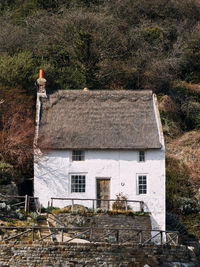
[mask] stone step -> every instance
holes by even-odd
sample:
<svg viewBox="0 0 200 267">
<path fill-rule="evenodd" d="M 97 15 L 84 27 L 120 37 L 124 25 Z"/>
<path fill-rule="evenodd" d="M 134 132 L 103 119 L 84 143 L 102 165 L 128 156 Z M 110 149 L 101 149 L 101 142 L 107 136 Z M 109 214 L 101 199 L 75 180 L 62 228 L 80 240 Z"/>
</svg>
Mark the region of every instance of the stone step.
<svg viewBox="0 0 200 267">
<path fill-rule="evenodd" d="M 40 238 L 44 238 L 44 240 L 46 242 L 50 242 L 52 241 L 52 237 L 48 235 L 52 234 L 51 233 L 50 230 L 46 229 L 41 229 L 40 231 L 39 229 L 40 237 Z M 49 227 L 48 223 L 47 222 L 47 217 L 46 215 L 42 215 L 38 221 L 38 226 L 41 227 Z M 45 238 L 43 237 L 47 237 Z"/>
</svg>

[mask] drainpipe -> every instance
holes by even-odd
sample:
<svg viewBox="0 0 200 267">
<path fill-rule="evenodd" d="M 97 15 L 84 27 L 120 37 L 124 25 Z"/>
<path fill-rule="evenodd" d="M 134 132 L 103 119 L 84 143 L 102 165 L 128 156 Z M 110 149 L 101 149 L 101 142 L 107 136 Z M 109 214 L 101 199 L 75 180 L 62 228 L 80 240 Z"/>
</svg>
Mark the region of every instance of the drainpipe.
<svg viewBox="0 0 200 267">
<path fill-rule="evenodd" d="M 40 114 L 41 108 L 41 98 L 47 98 L 46 89 L 46 79 L 44 77 L 44 70 L 40 69 L 39 73 L 39 77 L 36 82 L 38 88 L 37 92 L 36 109 L 36 125 L 35 130 L 34 147 L 38 146 L 37 145 L 37 143 L 39 132 Z"/>
</svg>

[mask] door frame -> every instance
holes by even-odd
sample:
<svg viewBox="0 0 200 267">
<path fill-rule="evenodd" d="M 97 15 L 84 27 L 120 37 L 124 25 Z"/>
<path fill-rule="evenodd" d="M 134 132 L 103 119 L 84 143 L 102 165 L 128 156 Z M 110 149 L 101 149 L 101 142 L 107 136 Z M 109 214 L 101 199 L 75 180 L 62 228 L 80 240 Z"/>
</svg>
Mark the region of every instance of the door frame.
<svg viewBox="0 0 200 267">
<path fill-rule="evenodd" d="M 95 199 L 97 199 L 97 181 L 100 180 L 109 180 L 110 181 L 109 186 L 109 193 L 111 196 L 111 177 L 105 177 L 107 176 L 101 177 L 103 176 L 98 176 L 97 178 L 96 176 L 95 183 Z M 97 200 L 96 202 L 96 209 L 97 207 Z M 110 195 L 109 198 L 110 200 Z M 110 203 L 109 204 L 110 206 Z"/>
</svg>

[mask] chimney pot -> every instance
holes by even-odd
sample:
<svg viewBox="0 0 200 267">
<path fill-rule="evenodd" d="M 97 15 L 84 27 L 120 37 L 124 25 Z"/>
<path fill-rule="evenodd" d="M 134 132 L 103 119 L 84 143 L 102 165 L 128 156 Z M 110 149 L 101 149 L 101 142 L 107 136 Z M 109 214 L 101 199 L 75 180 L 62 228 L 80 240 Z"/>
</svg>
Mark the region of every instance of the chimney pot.
<svg viewBox="0 0 200 267">
<path fill-rule="evenodd" d="M 40 69 L 39 74 L 39 78 L 44 78 L 44 70 L 42 69 Z"/>
<path fill-rule="evenodd" d="M 38 93 L 41 93 L 46 95 L 46 79 L 44 77 L 44 70 L 42 69 L 40 69 L 39 74 L 39 78 L 37 80 L 38 89 Z"/>
</svg>

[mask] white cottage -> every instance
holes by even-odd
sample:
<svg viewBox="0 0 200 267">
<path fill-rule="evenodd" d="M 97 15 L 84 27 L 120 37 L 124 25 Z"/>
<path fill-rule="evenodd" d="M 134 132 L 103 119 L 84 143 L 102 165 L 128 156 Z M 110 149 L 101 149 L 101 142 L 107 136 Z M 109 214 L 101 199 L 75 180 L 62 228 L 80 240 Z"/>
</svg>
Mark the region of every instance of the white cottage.
<svg viewBox="0 0 200 267">
<path fill-rule="evenodd" d="M 151 212 L 152 228 L 165 230 L 165 148 L 156 97 L 150 90 L 135 91 L 131 90 L 110 91 L 106 90 L 61 90 L 47 96 L 43 88 L 38 92 L 37 103 L 37 125 L 36 134 L 37 146 L 34 170 L 34 195 L 39 198 L 42 205 L 46 207 L 51 197 L 91 199 L 116 199 L 116 195 L 121 193 L 131 200 L 143 201 L 145 211 Z M 53 205 L 61 207 L 65 206 L 68 202 L 56 200 Z M 105 201 L 98 201 L 95 205 L 105 207 Z M 91 206 L 93 202 L 89 201 L 81 203 L 87 206 Z M 135 210 L 139 208 L 131 203 L 127 203 Z"/>
</svg>

